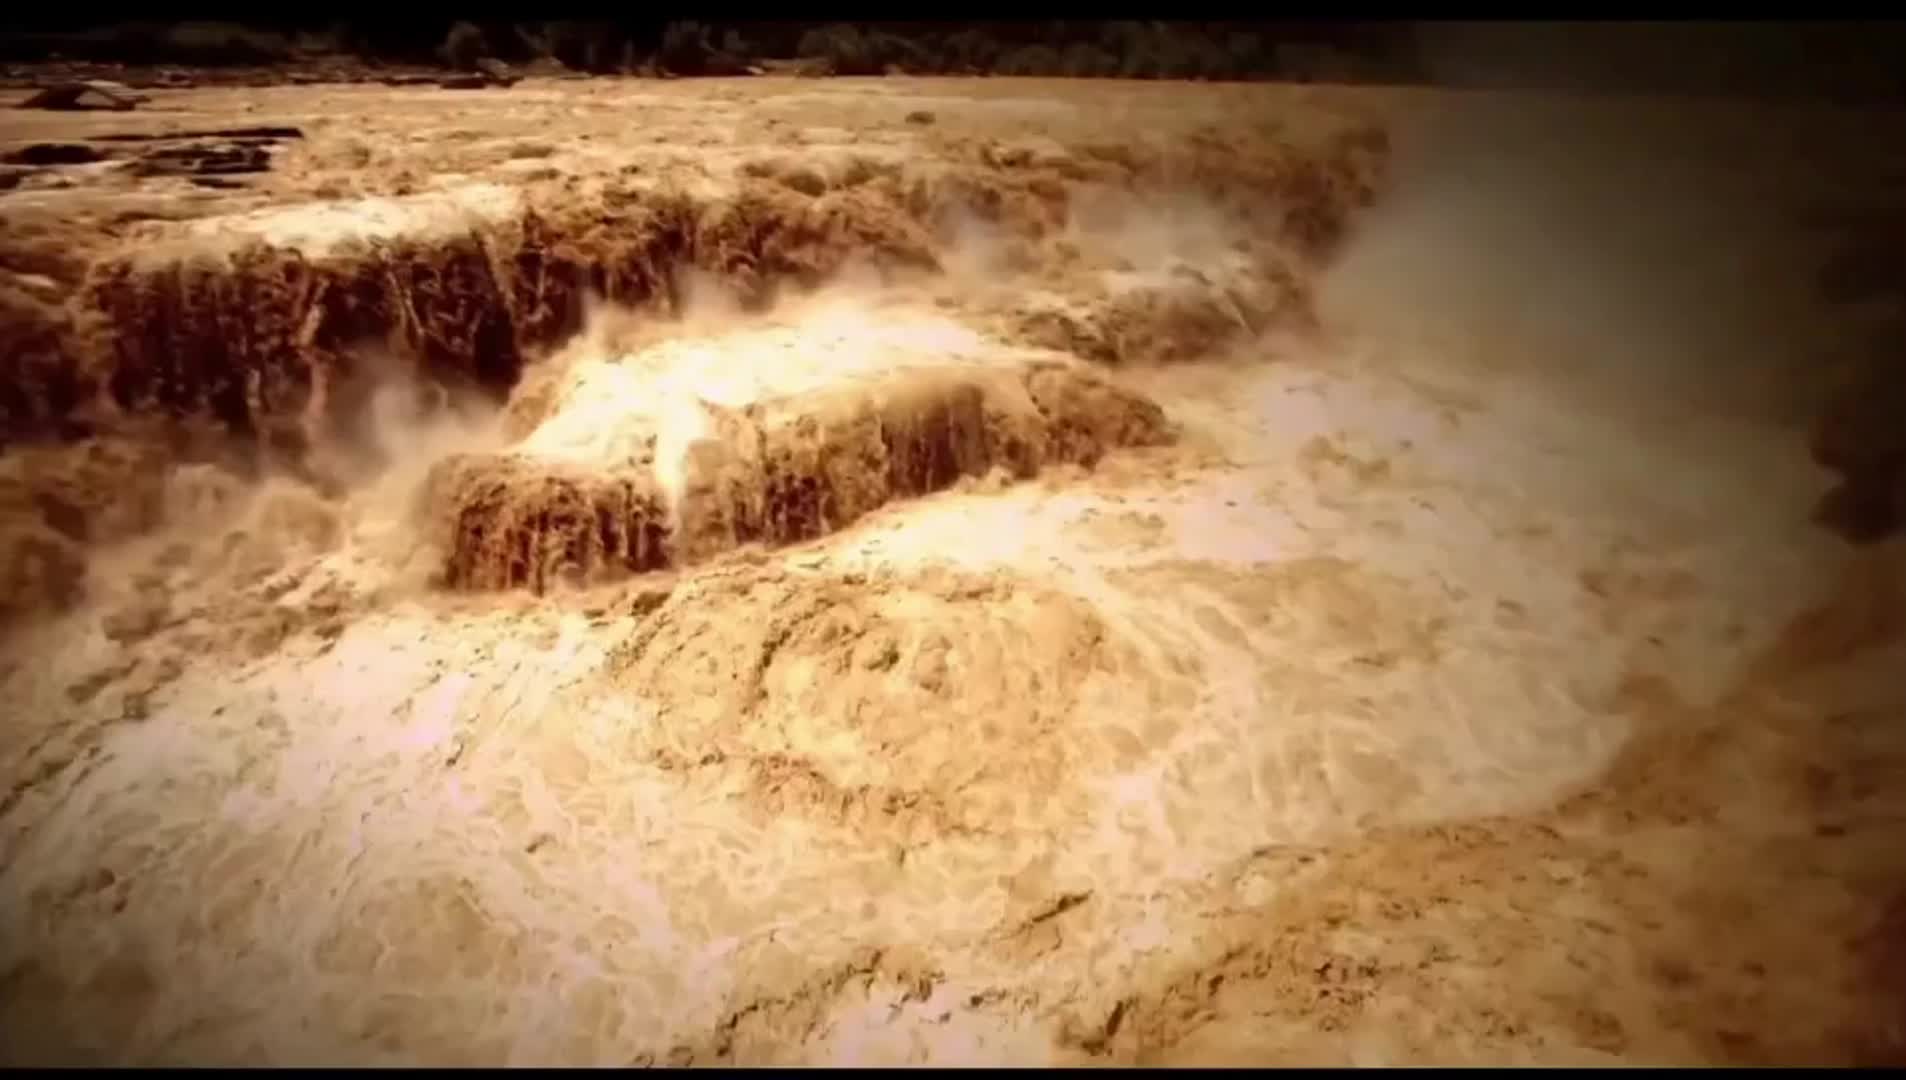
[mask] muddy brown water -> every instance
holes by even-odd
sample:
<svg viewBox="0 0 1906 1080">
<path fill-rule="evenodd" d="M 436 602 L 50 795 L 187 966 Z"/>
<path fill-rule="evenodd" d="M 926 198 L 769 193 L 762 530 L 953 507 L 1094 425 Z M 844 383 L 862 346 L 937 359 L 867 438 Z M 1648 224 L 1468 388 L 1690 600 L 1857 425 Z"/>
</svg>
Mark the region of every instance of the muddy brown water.
<svg viewBox="0 0 1906 1080">
<path fill-rule="evenodd" d="M 17 1063 L 1849 1064 L 1900 1061 L 1901 1000 L 1889 967 L 1902 891 L 1899 542 L 1852 547 L 1808 519 L 1832 478 L 1808 456 L 1833 390 L 1818 354 L 1866 372 L 1869 325 L 1818 298 L 1820 250 L 1764 221 L 1859 195 L 1849 172 L 1776 166 L 1860 159 L 1852 121 L 1824 115 L 1368 90 L 984 80 L 532 81 L 479 95 L 379 86 L 163 91 L 130 115 L 7 114 L 0 144 L 273 126 L 303 131 L 234 190 L 80 165 L 2 193 L 0 580 L 9 609 L 0 670 L 0 1047 Z"/>
</svg>

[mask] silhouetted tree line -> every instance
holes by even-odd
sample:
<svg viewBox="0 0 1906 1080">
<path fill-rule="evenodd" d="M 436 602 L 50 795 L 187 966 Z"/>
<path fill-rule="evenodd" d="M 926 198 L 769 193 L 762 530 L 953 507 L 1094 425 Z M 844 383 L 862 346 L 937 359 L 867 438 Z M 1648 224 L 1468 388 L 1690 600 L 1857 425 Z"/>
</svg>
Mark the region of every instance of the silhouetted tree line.
<svg viewBox="0 0 1906 1080">
<path fill-rule="evenodd" d="M 550 57 L 575 70 L 601 73 L 643 71 L 686 76 L 739 74 L 761 65 L 795 61 L 806 73 L 859 76 L 891 73 L 1190 79 L 1382 78 L 1391 82 L 1414 79 L 1407 28 L 1397 25 L 1359 24 L 1049 20 L 953 23 L 764 21 L 639 23 L 560 21 L 531 24 L 461 23 L 465 60 L 477 37 L 487 54 L 508 62 Z M 393 42 L 356 40 L 357 52 L 389 55 Z"/>
<path fill-rule="evenodd" d="M 1052 20 L 950 23 L 766 21 L 447 21 L 397 16 L 375 22 L 310 25 L 247 23 L 128 23 L 88 28 L 48 26 L 0 31 L 0 59 L 17 62 L 60 57 L 85 61 L 188 66 L 263 66 L 340 53 L 388 63 L 439 63 L 466 69 L 487 58 L 517 64 L 548 58 L 579 72 L 664 74 L 686 76 L 742 74 L 765 65 L 820 75 L 938 74 L 1187 79 L 1306 79 L 1412 81 L 1417 77 L 1405 24 L 1364 24 Z"/>
<path fill-rule="evenodd" d="M 58 25 L 57 9 L 12 16 L 0 32 L 0 62 L 30 62 L 52 58 L 137 65 L 268 66 L 343 55 L 374 63 L 441 64 L 468 69 L 487 59 L 516 64 L 551 60 L 575 71 L 689 76 L 742 74 L 754 69 L 863 77 L 887 73 L 1410 83 L 1463 86 L 1534 87 L 1892 101 L 1906 99 L 1906 24 L 1846 21 L 1806 23 L 1429 22 L 1000 20 L 968 22 L 662 21 L 457 21 L 402 11 L 374 22 L 129 22 L 102 26 Z"/>
</svg>

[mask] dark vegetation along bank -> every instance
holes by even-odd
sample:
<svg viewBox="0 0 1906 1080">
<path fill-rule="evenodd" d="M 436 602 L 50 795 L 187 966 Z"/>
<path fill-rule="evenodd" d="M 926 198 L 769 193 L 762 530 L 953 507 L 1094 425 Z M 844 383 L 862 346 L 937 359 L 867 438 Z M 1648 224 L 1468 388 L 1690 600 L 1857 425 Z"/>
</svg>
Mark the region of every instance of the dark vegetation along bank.
<svg viewBox="0 0 1906 1080">
<path fill-rule="evenodd" d="M 1906 24 L 1866 22 L 1495 22 L 1019 20 L 960 22 L 681 21 L 609 20 L 529 21 L 396 14 L 377 21 L 119 22 L 103 25 L 28 25 L 19 17 L 0 29 L 0 63 L 15 82 L 50 60 L 72 64 L 221 71 L 221 78 L 349 78 L 380 67 L 421 66 L 477 70 L 487 64 L 600 74 L 727 76 L 760 73 L 861 76 L 889 74 L 1307 81 L 1660 93 L 1906 103 Z"/>
<path fill-rule="evenodd" d="M 818 75 L 945 74 L 1248 80 L 1408 81 L 1416 76 L 1404 24 L 1087 21 L 919 22 L 508 21 L 401 19 L 308 26 L 194 22 L 22 28 L 0 31 L 0 63 L 29 64 L 58 59 L 74 63 L 216 68 L 297 66 L 345 59 L 371 65 L 441 65 L 470 70 L 486 59 L 516 65 L 546 64 L 596 74 L 737 75 L 772 70 Z"/>
</svg>

